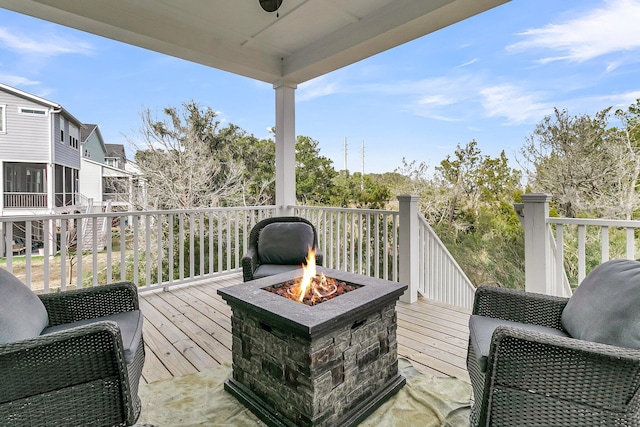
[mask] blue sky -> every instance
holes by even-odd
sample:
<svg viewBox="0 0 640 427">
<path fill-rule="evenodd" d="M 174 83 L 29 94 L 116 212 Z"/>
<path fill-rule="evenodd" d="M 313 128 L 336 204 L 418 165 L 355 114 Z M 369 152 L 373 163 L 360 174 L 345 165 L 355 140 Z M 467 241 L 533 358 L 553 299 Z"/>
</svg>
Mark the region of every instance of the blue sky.
<svg viewBox="0 0 640 427">
<path fill-rule="evenodd" d="M 361 144 L 365 144 L 364 172 L 379 173 L 400 168 L 403 158 L 435 166 L 460 145 L 475 139 L 483 154 L 497 156 L 504 149 L 514 168 L 516 154 L 536 125 L 556 107 L 572 114 L 592 114 L 607 107 L 626 108 L 640 96 L 640 0 L 516 0 L 389 51 L 301 85 L 296 92 L 296 133 L 318 139 L 322 155 L 332 158 L 336 169 L 344 168 L 344 138 L 348 141 L 348 168 L 353 172 L 361 170 Z M 113 41 L 0 9 L 0 82 L 57 102 L 83 122 L 98 124 L 107 143 L 121 143 L 138 138 L 141 111 L 146 108 L 159 112 L 166 106 L 177 106 L 192 99 L 219 112 L 219 120 L 235 124 L 259 138 L 269 137 L 268 128 L 274 125 L 274 92 L 271 85 Z"/>
</svg>

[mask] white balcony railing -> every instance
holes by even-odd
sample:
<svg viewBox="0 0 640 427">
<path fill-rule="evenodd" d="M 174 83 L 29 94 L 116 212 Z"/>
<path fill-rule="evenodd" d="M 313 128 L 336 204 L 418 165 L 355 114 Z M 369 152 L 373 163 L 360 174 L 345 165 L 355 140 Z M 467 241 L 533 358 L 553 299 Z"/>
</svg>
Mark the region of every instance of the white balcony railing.
<svg viewBox="0 0 640 427">
<path fill-rule="evenodd" d="M 127 280 L 132 281 L 143 290 L 165 288 L 240 271 L 242 254 L 246 251 L 250 230 L 259 220 L 276 215 L 276 206 L 252 207 L 162 211 L 111 212 L 65 215 L 46 215 L 0 218 L 5 246 L 18 234 L 26 243 L 26 255 L 17 257 L 4 249 L 6 267 L 39 293 Z M 416 270 L 417 283 L 411 284 L 425 297 L 446 303 L 470 308 L 473 300 L 473 286 L 424 219 L 418 218 L 416 229 L 401 234 L 400 212 L 379 210 L 296 206 L 291 208 L 294 214 L 309 219 L 318 231 L 319 243 L 327 267 L 394 281 L 402 281 L 401 264 L 402 249 L 400 235 L 407 235 L 416 240 L 416 254 L 409 255 L 417 261 L 409 267 Z"/>
<path fill-rule="evenodd" d="M 47 193 L 19 192 L 4 192 L 4 208 L 47 208 Z"/>
<path fill-rule="evenodd" d="M 638 237 L 640 226 L 640 221 L 575 218 L 549 218 L 549 204 L 551 196 L 544 194 L 527 194 L 523 196 L 524 204 L 525 256 L 526 288 L 531 291 L 561 296 L 570 296 L 572 292 L 594 267 L 611 259 L 635 259 L 638 252 Z"/>
</svg>

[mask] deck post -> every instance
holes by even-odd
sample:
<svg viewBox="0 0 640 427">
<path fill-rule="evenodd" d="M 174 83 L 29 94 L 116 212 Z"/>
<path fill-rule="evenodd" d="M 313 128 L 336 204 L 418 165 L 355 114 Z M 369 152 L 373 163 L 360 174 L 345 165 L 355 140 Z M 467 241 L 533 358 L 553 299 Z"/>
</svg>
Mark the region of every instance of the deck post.
<svg viewBox="0 0 640 427">
<path fill-rule="evenodd" d="M 292 214 L 292 207 L 296 204 L 295 143 L 296 145 L 295 128 L 295 92 L 297 85 L 282 81 L 273 86 L 275 90 L 276 124 L 275 132 L 276 148 L 275 171 L 276 169 L 276 194 L 277 216 L 284 216 Z"/>
<path fill-rule="evenodd" d="M 522 199 L 524 204 L 524 233 L 525 255 L 525 287 L 526 291 L 552 295 L 551 247 L 549 231 L 547 225 L 547 219 L 549 215 L 549 203 L 551 200 L 551 195 L 542 193 L 530 193 L 522 195 Z"/>
<path fill-rule="evenodd" d="M 412 303 L 416 302 L 418 298 L 419 276 L 419 233 L 418 210 L 417 204 L 419 197 L 415 195 L 397 195 L 399 202 L 399 222 L 400 226 L 399 237 L 399 276 L 400 282 L 409 286 L 400 299 L 402 302 Z"/>
</svg>

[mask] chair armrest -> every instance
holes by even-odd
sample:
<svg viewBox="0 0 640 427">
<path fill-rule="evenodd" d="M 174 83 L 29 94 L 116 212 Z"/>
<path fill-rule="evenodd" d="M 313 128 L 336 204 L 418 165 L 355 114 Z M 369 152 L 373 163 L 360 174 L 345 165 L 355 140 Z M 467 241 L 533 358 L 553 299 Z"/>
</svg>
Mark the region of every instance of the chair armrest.
<svg viewBox="0 0 640 427">
<path fill-rule="evenodd" d="M 111 284 L 69 291 L 39 295 L 49 315 L 49 326 L 51 326 L 100 317 L 127 311 L 131 311 L 139 309 L 138 293 L 135 284 L 128 282 Z"/>
<path fill-rule="evenodd" d="M 568 301 L 568 298 L 558 297 L 490 286 L 481 286 L 476 289 L 473 310 L 473 314 L 518 322 L 539 325 L 564 330 L 561 323 L 562 312 Z"/>
<path fill-rule="evenodd" d="M 630 405 L 637 408 L 640 403 L 640 350 L 618 347 L 536 332 L 514 327 L 499 326 L 494 332 L 487 367 L 487 383 L 492 391 L 497 388 L 514 395 L 529 396 L 532 400 L 549 399 L 600 408 L 610 411 L 628 411 Z"/>
<path fill-rule="evenodd" d="M 253 274 L 259 264 L 257 250 L 254 248 L 249 248 L 243 256 L 241 260 L 241 264 L 243 269 L 243 279 L 245 282 L 253 279 Z"/>
<path fill-rule="evenodd" d="M 36 337 L 31 339 L 0 345 L 0 402 L 6 402 L 107 378 L 118 381 L 127 391 L 129 387 L 121 335 L 120 331 L 116 323 L 111 321 L 102 321 Z"/>
</svg>

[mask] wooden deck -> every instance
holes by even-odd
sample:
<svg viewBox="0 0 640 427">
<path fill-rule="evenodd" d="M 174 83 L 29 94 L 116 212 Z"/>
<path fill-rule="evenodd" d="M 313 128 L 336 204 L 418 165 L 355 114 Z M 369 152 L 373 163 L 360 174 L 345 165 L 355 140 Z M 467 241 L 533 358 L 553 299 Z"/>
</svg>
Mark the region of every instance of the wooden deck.
<svg viewBox="0 0 640 427">
<path fill-rule="evenodd" d="M 220 288 L 240 283 L 243 278 L 238 274 L 196 285 L 173 288 L 169 291 L 155 291 L 141 294 L 140 303 L 145 319 L 144 334 L 147 352 L 142 381 L 147 383 L 200 371 L 231 361 L 231 329 L 230 320 L 231 310 L 216 292 Z M 437 376 L 454 376 L 469 382 L 465 361 L 467 348 L 469 311 L 462 309 L 421 299 L 413 304 L 397 303 L 398 327 L 397 335 L 399 356 L 409 359 L 418 370 Z"/>
</svg>

